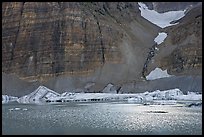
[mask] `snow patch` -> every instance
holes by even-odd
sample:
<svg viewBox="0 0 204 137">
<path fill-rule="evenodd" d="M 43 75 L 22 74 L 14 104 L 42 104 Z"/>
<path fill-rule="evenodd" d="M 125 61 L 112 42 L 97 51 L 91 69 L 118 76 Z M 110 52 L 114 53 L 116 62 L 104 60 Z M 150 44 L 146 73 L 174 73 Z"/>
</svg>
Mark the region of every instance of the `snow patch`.
<svg viewBox="0 0 204 137">
<path fill-rule="evenodd" d="M 158 35 L 154 40 L 157 44 L 158 45 L 162 43 L 165 39 L 167 37 L 167 33 L 163 32 L 159 33 Z"/>
<path fill-rule="evenodd" d="M 172 11 L 161 13 L 156 12 L 158 11 L 153 10 L 149 10 L 147 6 L 143 3 L 142 2 L 138 2 L 139 8 L 139 9 L 141 12 L 141 16 L 143 17 L 154 24 L 162 28 L 166 28 L 164 27 L 175 25 L 179 23 L 170 24 L 172 23 L 170 22 L 180 19 L 185 16 L 185 10 L 181 11 L 183 10 L 177 11 Z"/>
<path fill-rule="evenodd" d="M 167 70 L 164 70 L 163 72 L 163 70 L 159 68 L 155 68 L 154 70 L 150 72 L 150 74 L 146 76 L 146 79 L 149 80 L 153 80 L 162 78 L 166 77 L 170 77 L 173 75 L 169 75 L 167 72 Z"/>
</svg>

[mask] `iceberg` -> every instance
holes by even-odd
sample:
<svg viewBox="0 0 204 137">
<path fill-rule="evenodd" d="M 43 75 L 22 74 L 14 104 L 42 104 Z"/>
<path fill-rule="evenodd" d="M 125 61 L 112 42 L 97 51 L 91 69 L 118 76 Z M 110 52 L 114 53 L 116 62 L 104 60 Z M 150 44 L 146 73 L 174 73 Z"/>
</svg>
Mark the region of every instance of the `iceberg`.
<svg viewBox="0 0 204 137">
<path fill-rule="evenodd" d="M 17 100 L 19 104 L 20 103 L 25 103 L 25 104 L 29 103 L 33 103 L 37 104 L 40 103 L 38 104 L 45 102 L 48 98 L 60 96 L 60 94 L 52 90 L 47 88 L 48 87 L 40 86 L 36 89 L 36 90 L 29 94 L 22 97 Z"/>
<path fill-rule="evenodd" d="M 139 103 L 143 103 L 144 102 L 144 98 L 141 96 L 138 96 L 134 97 L 128 98 L 128 102 L 129 102 L 132 103 L 130 102 Z"/>
<path fill-rule="evenodd" d="M 135 94 L 121 94 L 105 93 L 62 93 L 61 96 L 57 97 L 52 97 L 47 100 L 47 102 L 88 102 L 105 101 L 118 101 L 126 99 L 131 97 L 135 97 L 137 95 Z"/>
<path fill-rule="evenodd" d="M 10 96 L 6 95 L 2 95 L 2 104 L 3 104 L 16 101 L 18 100 L 18 97 Z"/>
<path fill-rule="evenodd" d="M 161 105 L 174 105 L 178 103 L 180 101 L 200 101 L 196 103 L 194 102 L 189 103 L 191 104 L 187 104 L 187 106 L 201 106 L 202 104 L 202 94 L 200 94 L 193 92 L 188 92 L 187 96 L 186 94 L 185 96 L 182 91 L 180 89 L 174 88 L 176 89 L 171 89 L 162 91 L 158 90 L 152 92 L 148 92 L 137 94 L 137 96 L 136 97 L 128 98 L 128 102 L 131 103 L 142 103 L 146 105 L 146 104 Z"/>
<path fill-rule="evenodd" d="M 192 92 L 188 92 L 188 93 L 189 94 L 185 95 L 176 96 L 175 99 L 180 100 L 202 100 L 202 94 L 196 94 Z"/>
<path fill-rule="evenodd" d="M 65 92 L 61 94 L 58 93 L 54 91 L 43 86 L 39 86 L 36 90 L 29 94 L 21 97 L 19 98 L 11 96 L 6 95 L 2 95 L 2 104 L 4 104 L 13 101 L 17 101 L 18 103 L 29 104 L 48 104 L 68 102 L 89 102 L 108 101 L 126 101 L 130 103 L 149 104 L 163 105 L 176 104 L 178 100 L 179 101 L 202 101 L 202 94 L 194 93 L 196 92 L 188 92 L 185 96 L 182 91 L 178 88 L 161 91 L 159 90 L 152 91 L 152 92 L 148 91 L 141 93 L 130 94 L 130 93 L 125 94 L 121 94 L 113 93 L 109 92 L 111 87 L 113 87 L 113 85 L 108 84 L 110 85 L 103 88 L 110 93 L 88 93 L 80 92 L 82 93 Z"/>
</svg>

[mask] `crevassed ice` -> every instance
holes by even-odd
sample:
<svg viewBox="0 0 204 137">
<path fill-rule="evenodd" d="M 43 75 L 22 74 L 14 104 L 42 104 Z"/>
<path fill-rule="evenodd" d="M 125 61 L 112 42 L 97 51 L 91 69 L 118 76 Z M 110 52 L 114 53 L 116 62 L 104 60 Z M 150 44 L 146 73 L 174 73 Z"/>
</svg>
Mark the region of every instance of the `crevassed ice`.
<svg viewBox="0 0 204 137">
<path fill-rule="evenodd" d="M 185 10 L 176 11 L 172 11 L 161 13 L 156 12 L 158 11 L 153 10 L 149 10 L 147 6 L 143 3 L 142 2 L 138 2 L 139 8 L 139 9 L 141 12 L 141 16 L 143 17 L 154 24 L 162 28 L 166 28 L 164 27 L 175 25 L 179 23 L 177 23 L 171 24 L 170 22 L 180 19 L 185 16 Z"/>
</svg>

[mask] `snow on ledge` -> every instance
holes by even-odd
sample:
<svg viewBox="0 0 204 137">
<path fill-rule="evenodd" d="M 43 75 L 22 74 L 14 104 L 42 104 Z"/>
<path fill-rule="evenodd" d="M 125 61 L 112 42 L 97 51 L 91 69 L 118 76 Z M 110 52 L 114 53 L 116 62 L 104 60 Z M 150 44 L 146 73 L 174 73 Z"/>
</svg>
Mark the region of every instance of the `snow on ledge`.
<svg viewBox="0 0 204 137">
<path fill-rule="evenodd" d="M 170 22 L 180 19 L 185 16 L 185 10 L 181 11 L 183 10 L 177 11 L 171 11 L 163 13 L 158 13 L 157 11 L 153 10 L 149 10 L 147 6 L 143 3 L 142 2 L 138 2 L 139 8 L 139 9 L 141 12 L 141 16 L 143 17 L 154 24 L 162 28 L 163 28 L 174 25 L 178 24 L 179 23 L 171 24 Z"/>
<path fill-rule="evenodd" d="M 164 70 L 163 72 L 163 70 L 159 68 L 155 68 L 154 70 L 150 72 L 150 74 L 146 76 L 146 79 L 149 80 L 153 80 L 162 78 L 166 77 L 170 77 L 173 75 L 169 75 L 167 72 L 167 70 Z"/>
<path fill-rule="evenodd" d="M 168 33 L 162 32 L 158 34 L 158 35 L 154 40 L 158 45 L 162 43 L 164 40 L 165 38 L 166 40 L 167 34 Z"/>
</svg>

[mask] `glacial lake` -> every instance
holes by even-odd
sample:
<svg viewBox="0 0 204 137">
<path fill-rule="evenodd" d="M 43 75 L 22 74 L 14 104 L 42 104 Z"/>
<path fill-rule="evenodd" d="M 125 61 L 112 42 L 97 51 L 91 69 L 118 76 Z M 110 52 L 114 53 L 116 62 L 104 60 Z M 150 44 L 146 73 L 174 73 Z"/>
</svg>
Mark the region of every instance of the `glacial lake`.
<svg viewBox="0 0 204 137">
<path fill-rule="evenodd" d="M 105 102 L 101 103 L 69 103 L 65 104 L 45 105 L 39 105 L 7 104 L 2 104 L 2 135 L 10 135 L 14 134 L 23 135 L 92 135 L 202 135 L 202 107 L 185 107 L 180 104 L 172 105 L 147 105 L 137 104 L 125 102 Z"/>
</svg>

